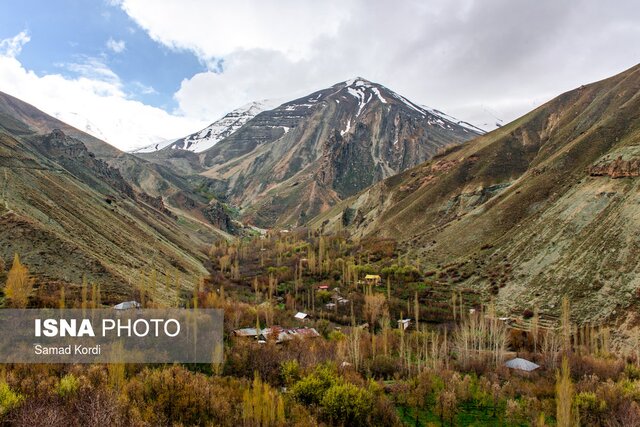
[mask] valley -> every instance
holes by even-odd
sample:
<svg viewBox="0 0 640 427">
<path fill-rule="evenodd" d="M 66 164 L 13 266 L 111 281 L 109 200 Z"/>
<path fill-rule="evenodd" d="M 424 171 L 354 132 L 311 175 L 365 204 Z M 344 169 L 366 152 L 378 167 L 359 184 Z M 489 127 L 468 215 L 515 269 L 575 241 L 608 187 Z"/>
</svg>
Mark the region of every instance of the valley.
<svg viewBox="0 0 640 427">
<path fill-rule="evenodd" d="M 224 313 L 223 362 L 207 364 L 5 365 L 0 374 L 0 420 L 8 425 L 227 425 L 231 426 L 384 425 L 636 425 L 640 420 L 640 372 L 637 261 L 640 67 L 636 66 L 620 74 L 564 93 L 520 118 L 488 133 L 431 108 L 420 106 L 379 84 L 358 77 L 279 105 L 265 101 L 248 104 L 189 136 L 125 153 L 6 94 L 0 94 L 0 261 L 1 304 L 5 308 L 112 308 L 121 303 L 137 308 L 219 309 Z"/>
</svg>

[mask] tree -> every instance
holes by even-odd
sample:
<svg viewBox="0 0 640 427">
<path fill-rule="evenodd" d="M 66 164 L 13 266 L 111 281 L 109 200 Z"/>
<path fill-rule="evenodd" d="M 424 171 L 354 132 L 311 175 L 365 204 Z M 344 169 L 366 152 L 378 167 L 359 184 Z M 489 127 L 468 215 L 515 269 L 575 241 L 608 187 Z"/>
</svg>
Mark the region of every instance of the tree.
<svg viewBox="0 0 640 427">
<path fill-rule="evenodd" d="M 60 290 L 59 301 L 59 307 L 60 309 L 64 309 L 66 306 L 65 288 L 64 285 L 62 285 Z"/>
<path fill-rule="evenodd" d="M 366 420 L 373 407 L 373 397 L 369 391 L 350 383 L 335 384 L 327 390 L 323 398 L 321 403 L 323 411 L 327 418 L 333 422 L 339 422 L 345 425 L 366 425 Z"/>
<path fill-rule="evenodd" d="M 571 350 L 571 333 L 570 310 L 570 304 L 569 299 L 567 295 L 565 295 L 562 300 L 562 313 L 561 320 L 562 342 L 562 349 L 565 354 L 568 354 Z"/>
<path fill-rule="evenodd" d="M 365 303 L 364 312 L 367 319 L 369 323 L 371 329 L 373 329 L 378 318 L 383 311 L 385 303 L 385 296 L 382 294 L 368 294 L 364 296 Z"/>
<path fill-rule="evenodd" d="M 419 415 L 421 409 L 428 409 L 429 397 L 433 388 L 433 379 L 429 371 L 425 370 L 415 378 L 409 397 L 409 402 L 415 409 L 415 425 L 419 426 Z"/>
<path fill-rule="evenodd" d="M 451 300 L 453 319 L 455 323 L 457 315 L 456 307 L 457 295 L 455 291 L 452 294 Z"/>
<path fill-rule="evenodd" d="M 414 313 L 416 328 L 416 330 L 419 330 L 420 312 L 420 307 L 419 302 L 418 293 L 416 290 L 415 294 L 414 303 Z"/>
<path fill-rule="evenodd" d="M 493 363 L 496 367 L 501 363 L 508 344 L 508 336 L 506 326 L 496 318 L 495 310 L 492 303 L 489 308 L 489 313 L 486 318 L 480 313 L 474 313 L 465 318 L 461 316 L 461 320 L 455 332 L 455 340 L 460 362 L 466 368 L 472 360 L 481 359 L 490 355 Z"/>
<path fill-rule="evenodd" d="M 284 404 L 282 397 L 277 391 L 273 389 L 266 383 L 264 383 L 256 372 L 254 376 L 254 380 L 251 388 L 244 391 L 243 398 L 243 417 L 244 425 L 249 426 L 260 426 L 267 427 L 284 425 L 285 421 Z"/>
<path fill-rule="evenodd" d="M 119 391 L 124 386 L 126 375 L 124 363 L 120 363 L 120 360 L 123 356 L 124 348 L 122 343 L 115 343 L 111 348 L 111 352 L 109 355 L 110 361 L 107 365 L 108 379 L 109 384 L 114 390 Z"/>
<path fill-rule="evenodd" d="M 327 366 L 319 366 L 314 372 L 295 383 L 291 389 L 291 394 L 295 400 L 308 406 L 320 404 L 327 390 L 337 383 L 337 378 L 334 372 Z"/>
<path fill-rule="evenodd" d="M 539 332 L 539 309 L 537 305 L 534 308 L 533 315 L 531 323 L 531 333 L 533 341 L 534 347 L 534 353 L 537 353 L 538 346 Z"/>
<path fill-rule="evenodd" d="M 5 290 L 5 297 L 10 300 L 11 306 L 17 308 L 26 308 L 28 301 L 33 289 L 33 281 L 29 276 L 28 268 L 21 263 L 19 256 L 16 252 L 14 259 L 13 264 L 8 274 Z"/>
<path fill-rule="evenodd" d="M 573 407 L 572 409 L 574 387 L 571 381 L 568 360 L 566 354 L 563 358 L 560 372 L 556 372 L 556 418 L 558 427 L 569 427 L 573 425 Z"/>
<path fill-rule="evenodd" d="M 87 276 L 83 276 L 81 290 L 81 308 L 83 311 L 83 316 L 88 306 L 88 283 L 86 277 Z"/>
<path fill-rule="evenodd" d="M 449 421 L 451 426 L 453 426 L 453 421 L 456 414 L 457 404 L 457 399 L 454 391 L 443 389 L 438 395 L 436 399 L 436 412 L 440 419 L 443 426 L 446 419 L 450 420 Z"/>
<path fill-rule="evenodd" d="M 555 369 L 557 365 L 557 359 L 558 353 L 561 343 L 561 338 L 559 334 L 552 330 L 546 330 L 543 336 L 542 350 L 544 357 L 546 366 L 550 369 Z"/>
<path fill-rule="evenodd" d="M 361 342 L 362 328 L 356 325 L 355 317 L 352 310 L 351 322 L 352 324 L 350 332 L 347 337 L 347 351 L 349 358 L 355 369 L 358 372 L 362 358 L 361 349 Z"/>
</svg>

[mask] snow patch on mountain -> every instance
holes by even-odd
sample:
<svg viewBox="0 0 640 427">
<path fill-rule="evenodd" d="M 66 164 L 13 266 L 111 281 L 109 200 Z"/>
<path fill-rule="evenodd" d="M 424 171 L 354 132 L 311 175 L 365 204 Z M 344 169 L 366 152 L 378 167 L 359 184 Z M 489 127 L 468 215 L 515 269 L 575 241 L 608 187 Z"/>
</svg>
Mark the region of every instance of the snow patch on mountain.
<svg viewBox="0 0 640 427">
<path fill-rule="evenodd" d="M 386 99 L 382 96 L 378 88 L 374 87 L 373 86 L 372 90 L 376 95 L 382 103 L 386 104 L 388 103 Z"/>
<path fill-rule="evenodd" d="M 137 153 L 148 153 L 157 151 L 170 146 L 171 149 L 181 149 L 199 153 L 208 150 L 220 141 L 234 133 L 250 120 L 260 113 L 277 107 L 280 103 L 276 100 L 263 100 L 249 103 L 239 108 L 232 111 L 200 131 L 183 138 L 166 142 L 151 144 L 132 152 Z"/>
<path fill-rule="evenodd" d="M 436 116 L 448 122 L 454 123 L 460 126 L 466 130 L 471 130 L 478 133 L 482 134 L 486 134 L 486 131 L 467 122 L 459 120 L 458 119 L 447 114 L 439 110 L 435 109 L 425 106 L 420 106 L 423 108 L 431 115 Z"/>
<path fill-rule="evenodd" d="M 184 138 L 182 148 L 193 152 L 198 153 L 208 150 L 221 140 L 232 134 L 254 117 L 262 112 L 276 107 L 278 103 L 270 100 L 263 100 L 261 101 L 253 102 L 245 105 L 229 113 L 219 120 L 213 123 L 201 131 Z"/>
<path fill-rule="evenodd" d="M 417 113 L 425 120 L 429 126 L 438 127 L 445 130 L 454 130 L 457 126 L 461 127 L 464 132 L 472 132 L 482 134 L 487 133 L 482 129 L 444 113 L 442 111 L 415 103 L 400 95 L 378 84 L 369 81 L 360 77 L 355 77 L 344 82 L 338 86 L 338 90 L 329 96 L 337 95 L 342 99 L 346 99 L 350 96 L 354 97 L 358 103 L 357 110 L 354 117 L 357 123 L 359 117 L 369 102 L 377 97 L 381 104 L 395 104 L 400 103 Z M 350 119 L 346 125 L 345 129 L 339 131 L 343 136 L 348 133 L 352 124 Z M 399 142 L 396 137 L 393 144 L 395 145 Z M 335 99 L 336 103 L 339 104 L 341 100 Z"/>
<path fill-rule="evenodd" d="M 341 136 L 343 136 L 349 132 L 351 127 L 351 119 L 349 119 L 347 123 L 346 128 L 344 130 L 340 131 Z"/>
<path fill-rule="evenodd" d="M 426 111 L 417 105 L 408 100 L 400 95 L 394 92 L 392 95 L 405 104 L 405 105 L 419 113 L 424 117 L 426 116 Z"/>
<path fill-rule="evenodd" d="M 172 144 L 176 140 L 167 140 L 163 141 L 151 144 L 136 150 L 132 151 L 134 153 L 146 153 L 158 151 Z"/>
<path fill-rule="evenodd" d="M 372 84 L 362 79 L 357 78 L 345 82 L 345 86 L 347 89 L 348 93 L 355 97 L 359 101 L 356 117 L 358 117 L 361 113 L 364 108 L 372 98 L 373 96 L 367 89 L 378 89 L 373 88 Z M 380 97 L 379 91 L 378 96 Z"/>
</svg>

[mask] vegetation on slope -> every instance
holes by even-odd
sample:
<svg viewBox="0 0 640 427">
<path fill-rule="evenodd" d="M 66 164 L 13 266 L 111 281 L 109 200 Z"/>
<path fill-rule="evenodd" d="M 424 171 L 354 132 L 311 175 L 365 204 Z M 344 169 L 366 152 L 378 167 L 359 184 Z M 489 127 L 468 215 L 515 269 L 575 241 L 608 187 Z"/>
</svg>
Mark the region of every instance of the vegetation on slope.
<svg viewBox="0 0 640 427">
<path fill-rule="evenodd" d="M 375 185 L 310 222 L 313 227 L 326 232 L 344 227 L 357 236 L 382 235 L 399 239 L 403 247 L 417 251 L 425 264 L 460 263 L 479 263 L 487 266 L 484 272 L 467 277 L 463 285 L 485 291 L 499 290 L 491 275 L 507 264 L 509 268 L 509 279 L 497 294 L 497 303 L 505 310 L 518 312 L 535 302 L 544 313 L 558 315 L 562 295 L 569 294 L 574 302 L 574 313 L 581 322 L 600 322 L 606 319 L 636 322 L 632 309 L 638 304 L 637 293 L 638 270 L 635 261 L 639 243 L 634 236 L 639 224 L 635 196 L 638 192 L 637 147 L 640 138 L 640 65 L 614 77 L 567 92 L 510 124 L 470 142 L 441 153 L 429 162 Z"/>
</svg>

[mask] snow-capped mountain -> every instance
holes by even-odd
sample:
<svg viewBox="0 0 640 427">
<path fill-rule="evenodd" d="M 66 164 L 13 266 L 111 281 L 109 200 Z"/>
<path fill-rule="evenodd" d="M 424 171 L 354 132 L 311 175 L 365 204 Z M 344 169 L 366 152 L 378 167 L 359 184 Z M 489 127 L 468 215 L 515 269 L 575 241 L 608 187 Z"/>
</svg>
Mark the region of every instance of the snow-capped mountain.
<svg viewBox="0 0 640 427">
<path fill-rule="evenodd" d="M 170 145 L 177 140 L 163 140 L 161 141 L 155 142 L 151 144 L 138 149 L 132 150 L 131 153 L 149 153 L 157 151 L 162 149 Z"/>
<path fill-rule="evenodd" d="M 482 134 L 486 133 L 486 131 L 472 124 L 465 121 L 460 120 L 445 113 L 439 110 L 431 108 L 427 106 L 421 105 L 420 107 L 425 112 L 433 116 L 439 117 L 441 120 L 436 119 L 436 123 L 442 126 L 446 126 L 445 123 L 447 122 L 456 124 L 462 127 L 475 132 Z"/>
<path fill-rule="evenodd" d="M 179 139 L 152 144 L 133 151 L 133 153 L 150 153 L 165 149 L 180 149 L 198 153 L 208 150 L 220 141 L 234 133 L 250 120 L 258 114 L 266 110 L 270 110 L 278 105 L 278 101 L 268 100 L 254 101 L 232 111 L 200 131 Z"/>
<path fill-rule="evenodd" d="M 211 192 L 219 195 L 240 209 L 245 222 L 263 226 L 304 224 L 305 220 L 375 183 L 422 163 L 448 147 L 482 135 L 484 131 L 435 109 L 422 106 L 379 84 L 357 77 L 274 107 L 273 103 L 265 102 L 253 103 L 234 111 L 200 131 L 169 144 L 160 144 L 135 153 L 140 157 L 167 167 L 178 173 L 210 178 Z"/>
<path fill-rule="evenodd" d="M 368 102 L 369 102 L 375 97 L 384 104 L 390 103 L 382 94 L 380 90 L 385 91 L 395 100 L 403 103 L 409 108 L 423 116 L 427 121 L 430 126 L 439 126 L 444 129 L 452 129 L 453 124 L 458 125 L 462 127 L 482 134 L 486 132 L 482 129 L 467 122 L 459 120 L 439 110 L 423 105 L 419 105 L 394 92 L 390 91 L 382 86 L 368 81 L 360 77 L 344 81 L 344 88 L 346 88 L 347 92 L 359 100 L 357 116 L 358 117 Z M 348 130 L 343 130 L 343 135 Z"/>
<path fill-rule="evenodd" d="M 289 225 L 304 223 L 304 219 L 321 212 L 339 201 L 381 180 L 424 162 L 444 148 L 478 136 L 485 132 L 434 109 L 423 107 L 381 85 L 358 77 L 315 92 L 258 114 L 239 129 L 194 159 L 183 155 L 163 160 L 172 162 L 178 167 L 183 167 L 188 162 L 198 162 L 200 174 L 214 179 L 220 186 L 215 190 L 247 213 L 245 219 L 266 227 L 276 224 Z"/>
</svg>

